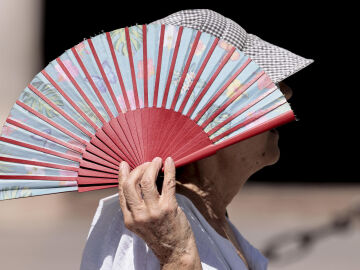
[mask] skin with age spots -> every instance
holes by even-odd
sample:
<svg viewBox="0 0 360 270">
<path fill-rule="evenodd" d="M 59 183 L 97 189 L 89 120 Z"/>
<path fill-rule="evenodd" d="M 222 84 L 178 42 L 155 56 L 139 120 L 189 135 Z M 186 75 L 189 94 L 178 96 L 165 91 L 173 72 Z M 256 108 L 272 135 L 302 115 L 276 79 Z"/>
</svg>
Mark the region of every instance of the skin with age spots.
<svg viewBox="0 0 360 270">
<path fill-rule="evenodd" d="M 274 130 L 262 133 L 223 149 L 211 156 L 197 161 L 178 169 L 175 180 L 175 169 L 172 159 L 168 158 L 165 163 L 165 176 L 161 196 L 157 191 L 155 182 L 157 174 L 161 167 L 161 158 L 156 158 L 151 162 L 145 163 L 131 171 L 126 162 L 121 162 L 119 180 L 119 198 L 121 207 L 124 213 L 124 220 L 127 227 L 143 238 L 159 259 L 162 269 L 202 269 L 194 236 L 185 215 L 176 202 L 175 191 L 189 198 L 211 226 L 221 235 L 233 244 L 242 260 L 247 264 L 246 259 L 225 216 L 226 208 L 251 175 L 263 168 L 277 162 L 280 156 L 278 145 L 279 133 Z M 283 82 L 279 82 L 279 86 L 287 100 L 292 96 L 292 89 Z"/>
</svg>

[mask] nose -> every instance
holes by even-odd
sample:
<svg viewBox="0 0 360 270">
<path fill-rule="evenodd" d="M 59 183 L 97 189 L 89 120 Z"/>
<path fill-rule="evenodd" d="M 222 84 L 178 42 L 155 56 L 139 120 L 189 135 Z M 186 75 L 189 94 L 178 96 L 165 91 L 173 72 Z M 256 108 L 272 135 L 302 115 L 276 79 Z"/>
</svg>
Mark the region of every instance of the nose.
<svg viewBox="0 0 360 270">
<path fill-rule="evenodd" d="M 292 89 L 286 84 L 283 82 L 279 82 L 279 87 L 280 89 L 284 95 L 286 99 L 287 100 L 288 100 L 292 97 L 293 93 Z"/>
</svg>

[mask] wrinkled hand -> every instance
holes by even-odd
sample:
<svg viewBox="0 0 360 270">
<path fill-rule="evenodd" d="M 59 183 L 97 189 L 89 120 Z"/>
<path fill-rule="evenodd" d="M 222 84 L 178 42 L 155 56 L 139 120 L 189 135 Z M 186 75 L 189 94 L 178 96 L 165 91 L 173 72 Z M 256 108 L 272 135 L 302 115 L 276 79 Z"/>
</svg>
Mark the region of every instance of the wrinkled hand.
<svg viewBox="0 0 360 270">
<path fill-rule="evenodd" d="M 195 240 L 191 227 L 183 211 L 178 205 L 175 195 L 175 189 L 176 185 L 175 176 L 175 165 L 171 158 L 166 159 L 164 167 L 164 180 L 161 195 L 159 193 L 155 182 L 159 171 L 162 165 L 162 158 L 154 158 L 152 162 L 145 163 L 137 167 L 130 172 L 130 167 L 125 161 L 121 162 L 119 176 L 119 199 L 121 208 L 123 213 L 125 226 L 143 239 L 158 258 L 163 269 L 171 269 L 176 266 L 179 269 L 201 269 L 201 265 Z"/>
</svg>

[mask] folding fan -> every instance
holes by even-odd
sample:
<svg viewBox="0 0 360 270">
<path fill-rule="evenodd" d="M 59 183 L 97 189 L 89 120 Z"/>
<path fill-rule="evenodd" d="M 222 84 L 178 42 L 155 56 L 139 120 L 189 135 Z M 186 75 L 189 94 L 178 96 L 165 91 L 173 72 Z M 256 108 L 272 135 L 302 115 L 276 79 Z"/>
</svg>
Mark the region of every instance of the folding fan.
<svg viewBox="0 0 360 270">
<path fill-rule="evenodd" d="M 4 125 L 0 139 L 0 200 L 71 191 L 87 191 L 117 186 L 118 168 L 120 161 L 125 160 L 133 168 L 158 156 L 164 158 L 171 156 L 178 167 L 213 154 L 220 149 L 295 119 L 293 112 L 282 93 L 262 69 L 244 53 L 228 43 L 209 34 L 183 27 L 153 23 L 149 25 L 138 25 L 100 34 L 73 47 L 51 62 L 30 82 L 14 105 Z"/>
</svg>

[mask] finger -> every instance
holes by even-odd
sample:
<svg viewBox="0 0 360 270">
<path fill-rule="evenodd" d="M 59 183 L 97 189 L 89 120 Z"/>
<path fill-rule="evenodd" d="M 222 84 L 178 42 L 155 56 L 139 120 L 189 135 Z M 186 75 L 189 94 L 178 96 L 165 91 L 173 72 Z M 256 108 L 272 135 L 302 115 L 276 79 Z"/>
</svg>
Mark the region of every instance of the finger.
<svg viewBox="0 0 360 270">
<path fill-rule="evenodd" d="M 172 158 L 168 157 L 165 161 L 164 170 L 164 181 L 162 189 L 162 193 L 161 196 L 170 201 L 175 200 L 176 202 L 175 192 L 176 186 L 175 173 L 176 171 L 174 162 Z"/>
<path fill-rule="evenodd" d="M 133 170 L 130 173 L 128 177 L 124 180 L 122 184 L 123 192 L 125 199 L 130 211 L 132 212 L 138 210 L 140 210 L 142 205 L 143 205 L 143 200 L 136 187 L 139 183 L 142 177 L 145 170 L 150 163 L 151 162 L 147 162 L 137 167 Z"/>
<path fill-rule="evenodd" d="M 158 200 L 160 195 L 159 194 L 157 190 L 156 181 L 158 173 L 162 165 L 162 159 L 159 157 L 155 157 L 146 169 L 141 180 L 141 189 L 143 196 L 144 201 L 147 206 L 152 207 L 157 207 Z"/>
<path fill-rule="evenodd" d="M 119 178 L 118 176 L 119 183 L 118 187 L 119 191 L 119 193 L 118 191 L 120 205 L 123 213 L 124 217 L 125 220 L 131 217 L 130 209 L 128 207 L 126 203 L 126 200 L 124 196 L 123 191 L 122 185 L 125 179 L 127 179 L 128 176 L 129 178 L 130 171 L 130 167 L 127 162 L 123 161 L 120 163 L 119 170 Z"/>
</svg>

